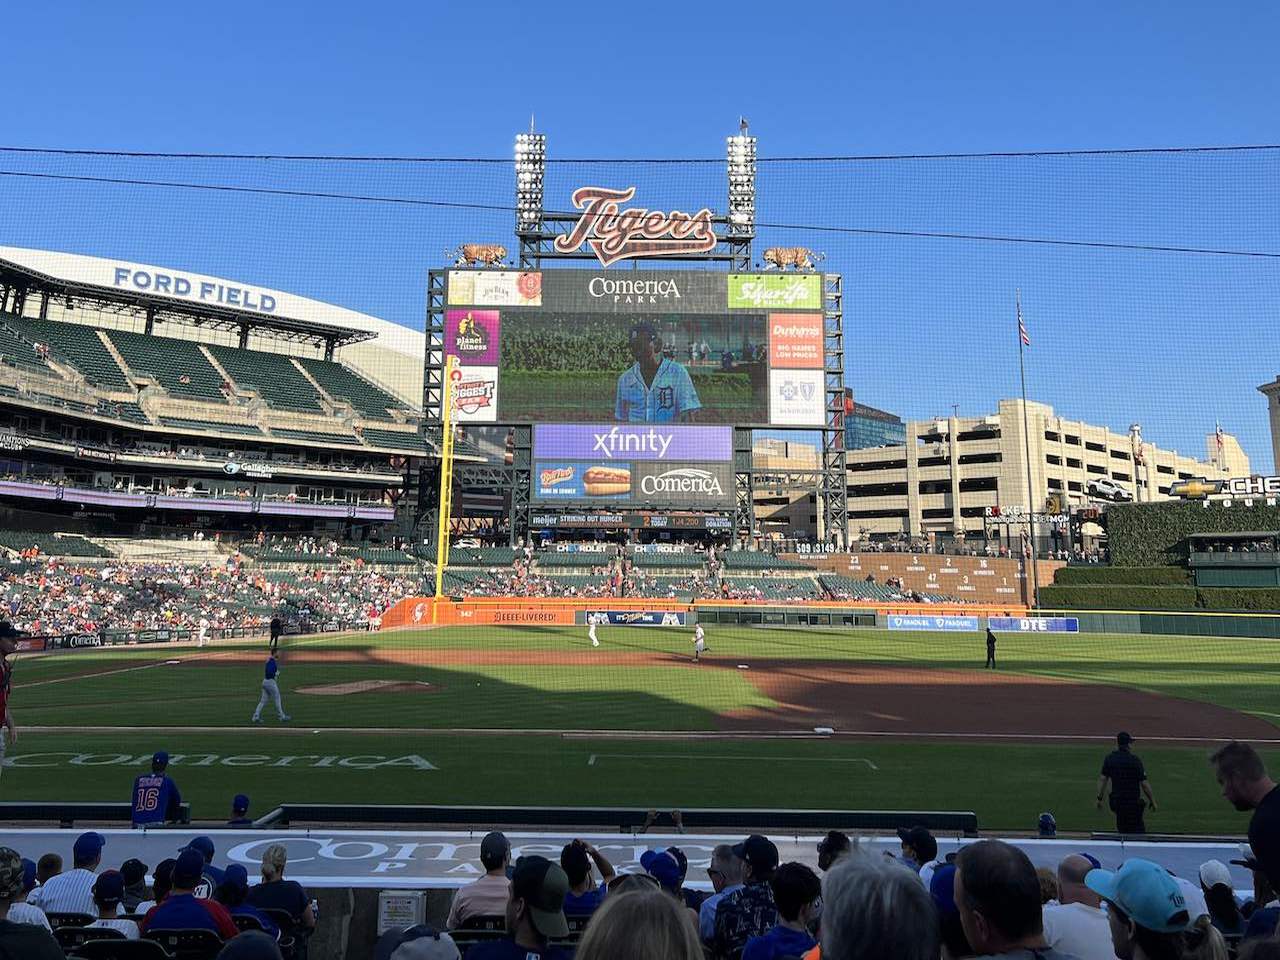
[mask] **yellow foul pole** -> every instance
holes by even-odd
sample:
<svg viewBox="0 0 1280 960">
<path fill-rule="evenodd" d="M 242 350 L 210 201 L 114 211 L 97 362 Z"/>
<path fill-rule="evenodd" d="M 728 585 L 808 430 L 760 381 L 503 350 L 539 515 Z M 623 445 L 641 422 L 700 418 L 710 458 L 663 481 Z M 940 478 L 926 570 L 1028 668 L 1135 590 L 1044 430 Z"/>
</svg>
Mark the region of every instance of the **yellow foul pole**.
<svg viewBox="0 0 1280 960">
<path fill-rule="evenodd" d="M 449 556 L 452 505 L 454 429 L 453 376 L 457 363 L 457 357 L 449 355 L 445 364 L 441 415 L 443 434 L 440 452 L 441 461 L 435 583 L 435 600 L 432 605 L 432 623 L 437 622 L 437 608 L 443 597 L 443 579 Z"/>
</svg>

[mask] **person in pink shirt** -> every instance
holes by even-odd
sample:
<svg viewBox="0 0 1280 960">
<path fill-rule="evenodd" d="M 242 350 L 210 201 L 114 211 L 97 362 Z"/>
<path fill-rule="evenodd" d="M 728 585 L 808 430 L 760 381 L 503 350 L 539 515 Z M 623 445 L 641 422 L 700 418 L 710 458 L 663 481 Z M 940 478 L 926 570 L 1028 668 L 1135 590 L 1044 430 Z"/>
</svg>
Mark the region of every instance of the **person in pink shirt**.
<svg viewBox="0 0 1280 960">
<path fill-rule="evenodd" d="M 456 930 L 470 918 L 485 916 L 503 916 L 510 896 L 510 883 L 508 871 L 512 846 L 502 832 L 490 832 L 482 839 L 480 847 L 480 859 L 486 873 L 472 883 L 460 889 L 454 897 L 446 923 L 447 930 Z"/>
</svg>

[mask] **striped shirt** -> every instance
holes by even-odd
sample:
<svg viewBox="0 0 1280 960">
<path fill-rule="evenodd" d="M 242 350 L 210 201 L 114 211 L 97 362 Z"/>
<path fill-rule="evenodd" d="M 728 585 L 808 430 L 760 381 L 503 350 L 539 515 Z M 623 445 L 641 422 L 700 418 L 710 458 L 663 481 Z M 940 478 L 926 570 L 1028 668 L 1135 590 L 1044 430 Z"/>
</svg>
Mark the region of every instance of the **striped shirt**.
<svg viewBox="0 0 1280 960">
<path fill-rule="evenodd" d="M 51 926 L 43 911 L 29 903 L 17 902 L 10 905 L 8 917 L 10 922 L 42 926 L 46 929 L 51 931 Z"/>
<path fill-rule="evenodd" d="M 97 877 L 92 871 L 82 868 L 76 868 L 51 878 L 42 886 L 35 889 L 29 894 L 27 902 L 40 908 L 46 913 L 78 913 L 97 917 L 98 912 L 92 896 L 92 889 Z"/>
</svg>

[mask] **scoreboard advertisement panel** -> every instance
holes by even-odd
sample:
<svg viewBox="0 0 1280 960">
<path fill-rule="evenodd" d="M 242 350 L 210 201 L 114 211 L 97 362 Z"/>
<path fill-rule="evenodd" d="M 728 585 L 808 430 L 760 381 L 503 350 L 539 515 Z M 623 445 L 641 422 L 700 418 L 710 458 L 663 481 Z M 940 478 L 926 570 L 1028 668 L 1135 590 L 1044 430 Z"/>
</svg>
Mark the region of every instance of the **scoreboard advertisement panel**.
<svg viewBox="0 0 1280 960">
<path fill-rule="evenodd" d="M 446 353 L 458 357 L 453 386 L 456 419 L 465 423 L 602 423 L 820 427 L 824 420 L 823 277 L 818 274 L 730 274 L 707 271 L 644 270 L 607 272 L 580 269 L 526 270 L 448 270 L 444 324 Z"/>
</svg>

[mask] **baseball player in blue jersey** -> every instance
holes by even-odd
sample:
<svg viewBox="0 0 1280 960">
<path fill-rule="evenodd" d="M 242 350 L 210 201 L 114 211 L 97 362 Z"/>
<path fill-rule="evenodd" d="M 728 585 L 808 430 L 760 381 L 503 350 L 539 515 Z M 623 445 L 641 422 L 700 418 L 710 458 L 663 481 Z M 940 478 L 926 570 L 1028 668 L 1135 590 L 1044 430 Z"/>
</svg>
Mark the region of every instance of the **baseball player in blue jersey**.
<svg viewBox="0 0 1280 960">
<path fill-rule="evenodd" d="M 166 751 L 157 751 L 152 757 L 152 772 L 135 777 L 131 802 L 131 818 L 134 826 L 177 821 L 180 813 L 181 795 L 176 784 L 166 773 L 169 756 Z"/>
<path fill-rule="evenodd" d="M 252 716 L 252 723 L 262 723 L 261 714 L 263 709 L 269 702 L 273 702 L 280 721 L 286 722 L 292 719 L 283 710 L 277 679 L 279 670 L 276 654 L 273 652 L 266 661 L 259 702 Z"/>
<path fill-rule="evenodd" d="M 676 361 L 663 356 L 661 338 L 652 323 L 642 322 L 631 327 L 628 345 L 636 362 L 618 377 L 614 419 L 624 422 L 663 423 L 672 422 L 692 423 L 702 405 L 686 368 Z"/>
</svg>

